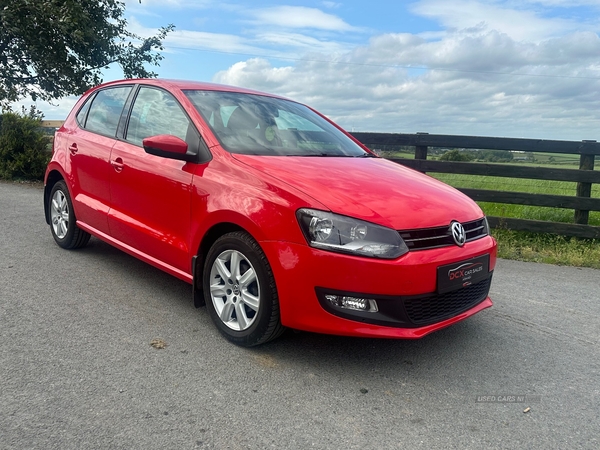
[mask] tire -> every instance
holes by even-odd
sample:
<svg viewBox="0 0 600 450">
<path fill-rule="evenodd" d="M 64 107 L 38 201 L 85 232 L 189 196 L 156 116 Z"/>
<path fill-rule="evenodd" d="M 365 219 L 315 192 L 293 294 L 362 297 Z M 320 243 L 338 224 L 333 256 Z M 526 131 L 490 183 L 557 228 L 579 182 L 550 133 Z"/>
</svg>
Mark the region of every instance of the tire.
<svg viewBox="0 0 600 450">
<path fill-rule="evenodd" d="M 240 231 L 226 234 L 217 239 L 208 252 L 203 274 L 203 287 L 207 309 L 212 320 L 220 332 L 230 341 L 240 346 L 249 347 L 265 343 L 280 336 L 285 330 L 280 321 L 279 304 L 275 281 L 268 260 L 259 245 L 249 234 Z"/>
<path fill-rule="evenodd" d="M 61 247 L 65 249 L 75 249 L 84 247 L 88 242 L 90 238 L 90 234 L 80 229 L 76 224 L 76 219 L 73 208 L 68 189 L 64 181 L 58 181 L 53 187 L 50 194 L 49 199 L 48 209 L 50 217 L 50 227 L 52 235 L 56 243 Z"/>
</svg>

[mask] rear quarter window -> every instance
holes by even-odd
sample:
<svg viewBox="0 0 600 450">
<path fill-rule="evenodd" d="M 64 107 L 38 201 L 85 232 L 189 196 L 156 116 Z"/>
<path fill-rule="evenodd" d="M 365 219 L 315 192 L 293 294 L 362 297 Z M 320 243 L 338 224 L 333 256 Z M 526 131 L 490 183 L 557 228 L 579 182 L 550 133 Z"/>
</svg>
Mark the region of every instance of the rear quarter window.
<svg viewBox="0 0 600 450">
<path fill-rule="evenodd" d="M 86 101 L 79 111 L 76 116 L 76 120 L 80 127 L 85 127 L 85 124 L 92 100 L 96 94 L 92 94 Z"/>
</svg>

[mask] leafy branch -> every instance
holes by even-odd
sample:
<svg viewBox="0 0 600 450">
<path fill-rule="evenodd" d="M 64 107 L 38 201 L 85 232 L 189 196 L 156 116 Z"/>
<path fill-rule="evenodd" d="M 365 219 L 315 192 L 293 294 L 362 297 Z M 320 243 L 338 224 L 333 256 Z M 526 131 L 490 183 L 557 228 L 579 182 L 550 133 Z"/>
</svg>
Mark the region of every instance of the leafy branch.
<svg viewBox="0 0 600 450">
<path fill-rule="evenodd" d="M 155 77 L 156 73 L 146 67 L 158 66 L 163 57 L 160 52 L 164 50 L 163 41 L 174 28 L 172 24 L 161 28 L 155 36 L 143 38 L 129 31 L 124 17 L 125 3 L 119 0 L 0 0 L 0 104 L 6 105 L 28 95 L 34 100 L 40 99 L 48 101 L 70 95 L 78 95 L 102 81 L 102 70 L 112 64 L 119 64 L 126 78 L 143 77 Z"/>
</svg>

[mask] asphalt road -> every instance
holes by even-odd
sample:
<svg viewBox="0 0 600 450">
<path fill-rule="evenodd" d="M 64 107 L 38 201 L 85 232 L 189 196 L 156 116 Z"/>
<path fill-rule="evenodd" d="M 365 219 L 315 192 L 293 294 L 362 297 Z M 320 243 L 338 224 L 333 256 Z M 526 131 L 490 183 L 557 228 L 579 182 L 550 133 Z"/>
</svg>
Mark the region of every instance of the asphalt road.
<svg viewBox="0 0 600 450">
<path fill-rule="evenodd" d="M 491 291 L 495 306 L 461 323 L 417 341 L 357 339 L 291 332 L 276 342 L 254 349 L 241 349 L 225 341 L 212 326 L 204 308 L 194 309 L 189 286 L 93 238 L 86 249 L 66 252 L 55 245 L 43 217 L 42 188 L 0 182 L 0 449 L 247 449 L 289 449 L 502 448 L 600 448 L 600 271 L 502 260 L 498 264 Z M 158 337 L 168 344 L 165 349 L 154 349 L 149 343 Z"/>
</svg>

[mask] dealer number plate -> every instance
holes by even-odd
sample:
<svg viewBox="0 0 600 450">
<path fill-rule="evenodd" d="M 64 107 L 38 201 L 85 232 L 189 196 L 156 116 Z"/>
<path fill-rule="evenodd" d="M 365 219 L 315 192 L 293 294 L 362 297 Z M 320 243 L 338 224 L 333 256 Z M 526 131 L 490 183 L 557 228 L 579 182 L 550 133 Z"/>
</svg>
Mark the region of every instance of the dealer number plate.
<svg viewBox="0 0 600 450">
<path fill-rule="evenodd" d="M 489 254 L 476 258 L 438 267 L 437 272 L 437 292 L 441 294 L 469 286 L 485 279 L 489 276 Z"/>
</svg>

